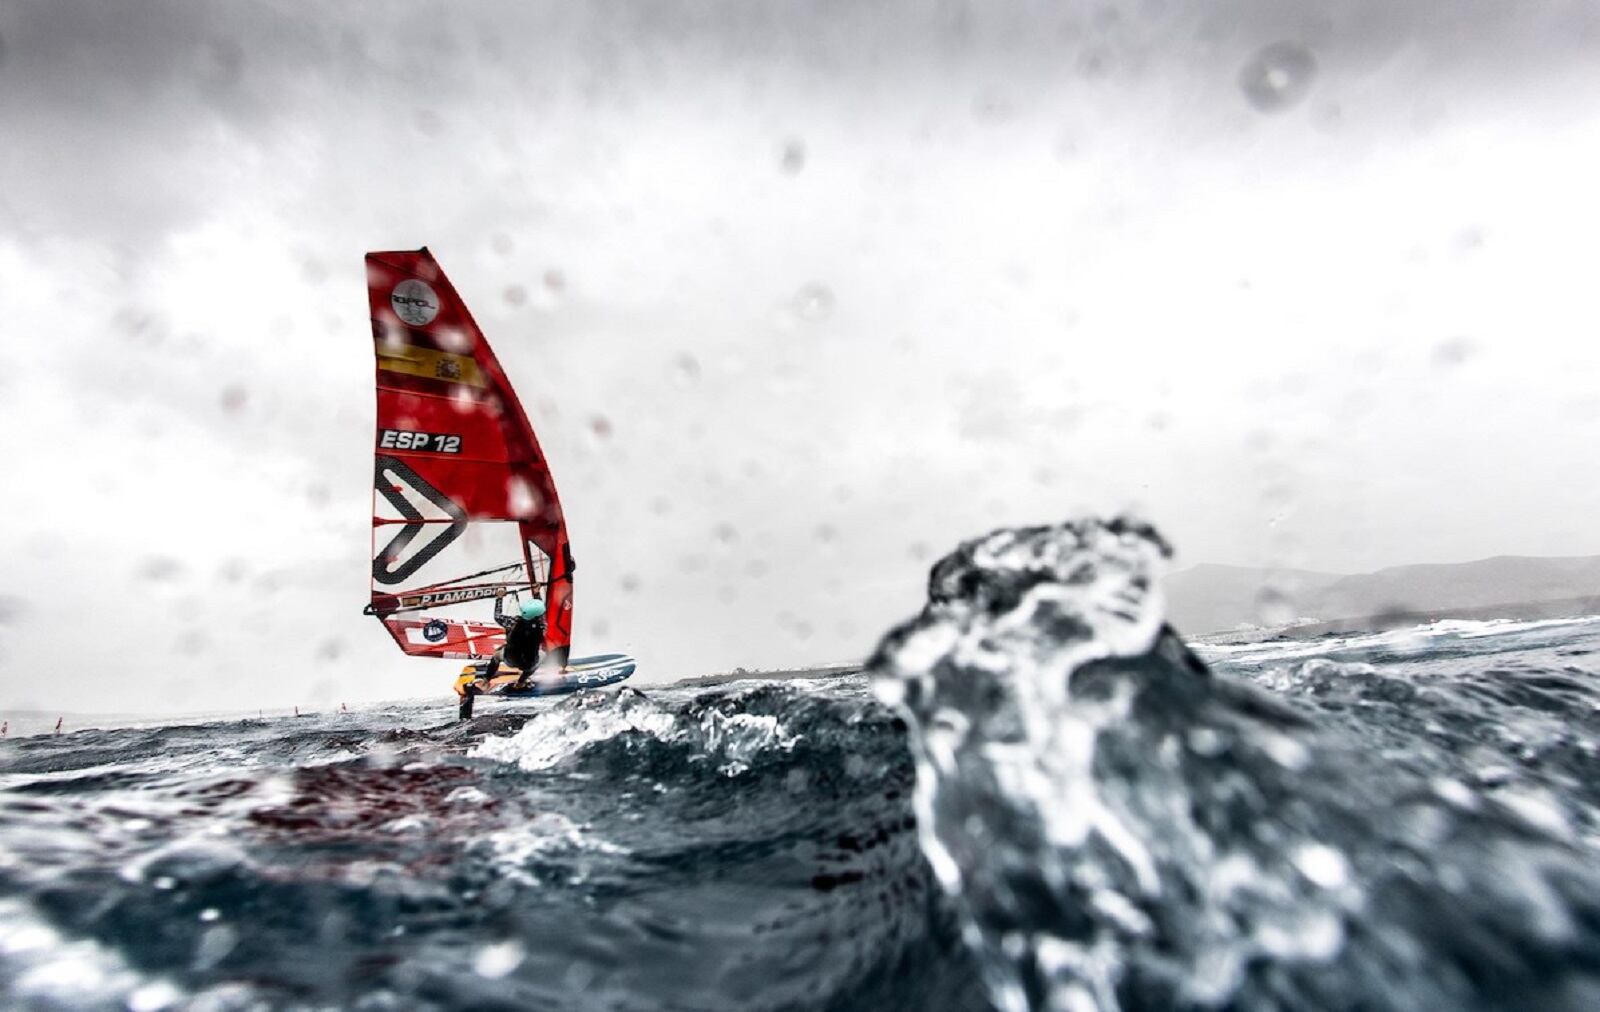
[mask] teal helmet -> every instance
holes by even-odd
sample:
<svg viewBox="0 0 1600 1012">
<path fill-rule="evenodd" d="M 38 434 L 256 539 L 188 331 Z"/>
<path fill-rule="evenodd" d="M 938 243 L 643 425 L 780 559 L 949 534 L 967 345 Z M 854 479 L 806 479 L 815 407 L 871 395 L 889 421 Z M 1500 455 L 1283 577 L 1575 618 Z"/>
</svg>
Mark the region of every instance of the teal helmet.
<svg viewBox="0 0 1600 1012">
<path fill-rule="evenodd" d="M 546 612 L 545 603 L 540 599 L 534 598 L 523 602 L 520 607 L 521 616 L 525 619 L 534 619 L 543 616 Z"/>
</svg>

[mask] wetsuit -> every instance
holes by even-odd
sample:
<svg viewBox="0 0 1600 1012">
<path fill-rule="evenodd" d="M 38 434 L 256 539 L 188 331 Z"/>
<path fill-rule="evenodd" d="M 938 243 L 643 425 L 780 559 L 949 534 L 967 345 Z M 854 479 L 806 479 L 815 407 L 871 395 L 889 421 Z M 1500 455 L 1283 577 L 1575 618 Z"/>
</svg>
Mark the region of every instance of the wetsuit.
<svg viewBox="0 0 1600 1012">
<path fill-rule="evenodd" d="M 546 626 L 543 617 L 530 619 L 515 615 L 505 615 L 502 609 L 503 599 L 497 599 L 495 607 L 495 621 L 507 630 L 505 645 L 491 659 L 485 674 L 486 679 L 493 680 L 502 661 L 521 670 L 525 676 L 530 673 L 538 660 L 539 652 L 545 636 Z"/>
</svg>

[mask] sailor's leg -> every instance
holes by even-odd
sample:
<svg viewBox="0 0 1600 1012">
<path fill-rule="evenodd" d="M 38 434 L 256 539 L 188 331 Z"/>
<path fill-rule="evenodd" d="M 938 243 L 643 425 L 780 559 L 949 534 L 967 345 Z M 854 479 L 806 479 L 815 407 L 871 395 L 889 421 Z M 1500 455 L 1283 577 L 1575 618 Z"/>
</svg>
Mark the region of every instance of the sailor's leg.
<svg viewBox="0 0 1600 1012">
<path fill-rule="evenodd" d="M 466 720 L 472 718 L 475 698 L 478 693 L 476 686 L 469 684 L 461 695 L 457 719 Z"/>
<path fill-rule="evenodd" d="M 520 672 L 514 687 L 517 690 L 526 690 L 529 684 L 529 680 L 535 669 L 537 661 L 520 666 Z"/>
</svg>

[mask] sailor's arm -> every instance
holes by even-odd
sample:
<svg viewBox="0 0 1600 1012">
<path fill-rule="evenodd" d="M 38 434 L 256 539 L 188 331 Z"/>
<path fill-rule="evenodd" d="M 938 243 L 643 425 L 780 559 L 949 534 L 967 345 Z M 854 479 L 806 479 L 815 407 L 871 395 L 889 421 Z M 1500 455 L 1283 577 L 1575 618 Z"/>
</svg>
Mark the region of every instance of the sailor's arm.
<svg viewBox="0 0 1600 1012">
<path fill-rule="evenodd" d="M 504 614 L 503 607 L 505 597 L 503 594 L 495 598 L 494 613 L 494 619 L 497 624 L 508 630 L 514 625 L 515 619 Z"/>
</svg>

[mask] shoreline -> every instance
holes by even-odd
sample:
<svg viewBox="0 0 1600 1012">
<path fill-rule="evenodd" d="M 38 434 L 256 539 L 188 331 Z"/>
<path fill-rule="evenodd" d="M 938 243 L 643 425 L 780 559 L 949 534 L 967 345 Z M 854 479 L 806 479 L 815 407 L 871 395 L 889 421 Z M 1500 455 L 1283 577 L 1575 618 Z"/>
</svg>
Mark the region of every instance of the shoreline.
<svg viewBox="0 0 1600 1012">
<path fill-rule="evenodd" d="M 1326 637 L 1378 633 L 1450 620 L 1469 621 L 1535 621 L 1549 619 L 1582 618 L 1600 616 L 1600 595 L 1559 600 L 1470 608 L 1450 608 L 1424 611 L 1400 610 L 1367 616 L 1311 621 L 1282 626 L 1214 631 L 1184 638 L 1190 642 L 1206 645 L 1225 645 L 1272 640 L 1308 640 Z"/>
<path fill-rule="evenodd" d="M 749 671 L 745 670 L 690 677 L 667 683 L 644 687 L 648 689 L 691 688 L 713 687 L 739 681 L 781 681 L 795 679 L 816 679 L 841 677 L 862 672 L 865 668 L 863 663 L 827 665 L 805 668 L 793 668 Z"/>
</svg>

